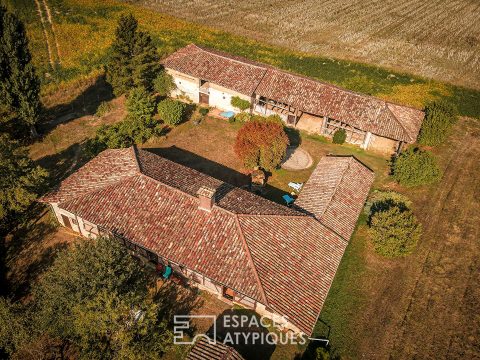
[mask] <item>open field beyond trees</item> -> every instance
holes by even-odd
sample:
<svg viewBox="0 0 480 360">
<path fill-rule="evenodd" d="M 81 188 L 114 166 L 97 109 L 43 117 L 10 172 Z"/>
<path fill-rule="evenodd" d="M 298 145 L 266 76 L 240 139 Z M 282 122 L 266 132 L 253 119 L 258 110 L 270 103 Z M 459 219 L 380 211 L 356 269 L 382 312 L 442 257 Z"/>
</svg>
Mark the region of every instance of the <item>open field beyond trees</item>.
<svg viewBox="0 0 480 360">
<path fill-rule="evenodd" d="M 364 93 L 381 97 L 396 102 L 420 108 L 433 99 L 444 98 L 453 103 L 459 108 L 461 115 L 480 118 L 480 90 L 470 89 L 479 82 L 478 63 L 478 21 L 473 20 L 467 31 L 472 32 L 470 42 L 474 43 L 472 56 L 462 53 L 476 69 L 467 71 L 455 62 L 459 52 L 455 51 L 442 57 L 447 62 L 456 63 L 455 68 L 447 72 L 466 71 L 464 76 L 469 79 L 469 88 L 457 86 L 379 67 L 330 58 L 332 53 L 326 52 L 321 56 L 302 52 L 285 42 L 289 49 L 263 43 L 213 28 L 221 21 L 208 21 L 208 26 L 195 24 L 140 6 L 113 0 L 98 1 L 88 0 L 43 0 L 38 2 L 23 0 L 3 0 L 26 22 L 35 62 L 45 86 L 41 89 L 44 95 L 50 95 L 70 83 L 80 81 L 87 77 L 97 76 L 107 59 L 109 46 L 112 42 L 116 20 L 123 13 L 131 12 L 139 21 L 140 27 L 150 32 L 160 52 L 165 55 L 191 42 L 225 51 L 270 64 L 288 70 Z M 463 29 L 456 19 L 459 12 L 446 13 L 449 21 L 442 22 L 442 27 L 430 27 L 438 33 L 438 39 L 453 41 L 443 35 L 443 29 L 450 23 L 458 24 L 457 32 Z M 274 20 L 270 25 L 260 26 L 266 33 L 275 24 L 275 34 L 282 30 L 295 28 L 295 21 Z M 281 4 L 289 9 L 295 9 L 297 18 L 316 16 L 315 9 L 299 8 L 292 3 Z M 296 26 L 297 31 L 304 31 L 314 26 L 323 26 L 328 23 L 328 10 L 323 18 Z M 222 13 L 228 10 L 234 12 L 244 8 L 242 3 L 234 5 L 219 4 L 217 8 L 223 12 L 211 10 L 211 14 Z M 368 26 L 362 36 L 367 36 L 372 26 L 380 22 L 373 14 Z M 389 59 L 404 46 L 395 45 L 397 50 L 387 51 L 383 59 Z M 256 10 L 276 11 L 275 5 L 267 3 Z M 234 25 L 234 17 L 225 15 L 222 21 Z M 456 3 L 466 11 L 476 4 L 461 6 L 465 0 Z M 341 31 L 341 27 L 330 26 L 328 32 Z M 418 22 L 427 27 L 432 23 L 425 19 Z M 379 26 L 396 15 L 383 18 Z M 412 43 L 418 41 L 412 33 L 409 38 Z M 383 62 L 373 59 L 372 63 L 377 65 Z M 262 23 L 258 18 L 249 23 Z M 188 13 L 192 8 L 181 6 Z M 353 26 L 363 26 L 352 22 L 348 22 Z M 374 7 L 378 12 L 381 2 Z M 467 16 L 462 16 L 461 21 L 467 21 Z M 467 36 L 462 31 L 460 39 Z M 174 6 L 167 2 L 166 8 Z M 405 58 L 416 58 L 413 54 Z M 391 33 L 398 34 L 394 28 Z M 313 49 L 305 48 L 307 52 Z M 335 34 L 332 39 L 339 37 Z"/>
<path fill-rule="evenodd" d="M 465 0 L 454 1 L 446 0 L 427 1 L 417 0 L 374 0 L 288 1 L 268 0 L 256 1 L 210 0 L 204 1 L 172 0 L 162 1 L 142 0 L 141 2 L 150 8 L 186 19 L 273 44 L 320 55 L 377 64 L 427 77 L 480 89 L 480 5 L 479 1 Z"/>
</svg>

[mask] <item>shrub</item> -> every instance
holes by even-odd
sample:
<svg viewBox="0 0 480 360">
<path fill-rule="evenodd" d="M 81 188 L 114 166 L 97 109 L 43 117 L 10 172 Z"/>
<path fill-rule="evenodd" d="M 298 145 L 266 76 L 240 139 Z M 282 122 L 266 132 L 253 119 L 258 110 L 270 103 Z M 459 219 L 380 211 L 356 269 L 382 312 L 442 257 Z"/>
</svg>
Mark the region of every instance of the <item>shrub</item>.
<svg viewBox="0 0 480 360">
<path fill-rule="evenodd" d="M 154 97 L 150 95 L 144 87 L 139 87 L 133 89 L 129 94 L 126 103 L 126 107 L 130 118 L 143 120 L 150 121 L 154 112 L 155 108 L 155 101 Z"/>
<path fill-rule="evenodd" d="M 90 159 L 102 151 L 108 148 L 124 148 L 144 142 L 153 136 L 161 134 L 162 126 L 152 119 L 148 120 L 143 120 L 139 118 L 128 118 L 122 122 L 111 125 L 103 125 L 98 129 L 94 138 L 87 141 L 85 145 L 85 152 Z"/>
<path fill-rule="evenodd" d="M 165 99 L 160 102 L 157 107 L 160 118 L 166 123 L 170 125 L 176 125 L 180 123 L 182 119 L 186 105 L 184 103 L 170 99 Z"/>
<path fill-rule="evenodd" d="M 242 112 L 240 113 L 239 113 L 234 116 L 236 122 L 237 121 L 243 123 L 249 121 L 251 117 L 252 116 L 248 113 L 246 112 Z"/>
<path fill-rule="evenodd" d="M 284 130 L 283 126 L 274 121 L 263 118 L 256 117 L 245 124 L 238 132 L 234 149 L 236 153 L 243 162 L 246 168 L 253 168 L 258 166 L 270 171 L 276 168 L 284 158 L 286 154 L 286 149 L 289 144 L 288 137 Z"/>
<path fill-rule="evenodd" d="M 392 175 L 399 183 L 408 187 L 421 185 L 430 184 L 436 181 L 440 178 L 440 172 L 435 157 L 430 152 L 421 150 L 417 148 L 409 148 L 398 156 L 393 162 L 392 167 Z"/>
<path fill-rule="evenodd" d="M 444 142 L 449 134 L 452 126 L 456 122 L 457 116 L 457 111 L 454 106 L 444 101 L 436 101 L 426 106 L 425 111 L 425 117 L 418 138 L 418 143 L 429 146 L 437 146 Z"/>
<path fill-rule="evenodd" d="M 392 205 L 397 205 L 404 208 L 410 208 L 412 203 L 410 199 L 406 196 L 402 194 L 392 191 L 386 191 L 374 190 L 367 201 L 365 208 L 365 212 L 370 219 L 373 214 L 383 209 Z"/>
<path fill-rule="evenodd" d="M 97 108 L 95 115 L 99 117 L 102 117 L 113 109 L 113 107 L 111 103 L 106 101 L 102 101 Z"/>
<path fill-rule="evenodd" d="M 199 113 L 204 117 L 209 113 L 210 109 L 205 107 L 201 107 L 199 110 Z"/>
<path fill-rule="evenodd" d="M 247 100 L 245 100 L 237 96 L 235 96 L 231 98 L 231 105 L 236 108 L 237 108 L 241 111 L 244 111 L 250 108 L 250 102 Z"/>
<path fill-rule="evenodd" d="M 164 70 L 162 70 L 153 81 L 153 85 L 155 92 L 159 94 L 161 96 L 169 96 L 171 93 L 176 87 L 175 83 L 173 80 L 172 76 L 169 74 Z"/>
<path fill-rule="evenodd" d="M 347 135 L 345 129 L 338 129 L 334 134 L 333 139 L 333 143 L 338 144 L 342 144 L 345 142 Z"/>
<path fill-rule="evenodd" d="M 374 213 L 371 218 L 370 223 L 373 244 L 374 248 L 377 253 L 387 257 L 393 257 L 405 255 L 411 253 L 415 247 L 421 235 L 421 225 L 417 221 L 413 213 L 408 209 L 403 206 L 395 205 L 391 205 Z"/>
</svg>

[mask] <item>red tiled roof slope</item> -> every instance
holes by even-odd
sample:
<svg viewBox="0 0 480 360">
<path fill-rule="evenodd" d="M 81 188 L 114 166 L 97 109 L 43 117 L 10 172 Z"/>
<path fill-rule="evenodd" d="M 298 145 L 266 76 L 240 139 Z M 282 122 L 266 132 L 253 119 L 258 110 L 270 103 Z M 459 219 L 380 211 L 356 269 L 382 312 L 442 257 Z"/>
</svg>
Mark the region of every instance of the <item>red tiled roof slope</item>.
<svg viewBox="0 0 480 360">
<path fill-rule="evenodd" d="M 209 81 L 229 89 L 231 89 L 245 95 L 251 96 L 263 76 L 265 72 L 265 68 L 245 59 L 239 60 L 235 57 L 215 51 L 206 50 L 193 44 L 190 44 L 164 59 L 163 63 L 165 67 L 205 80 Z"/>
<path fill-rule="evenodd" d="M 304 186 L 298 198 L 295 203 L 296 207 L 305 211 L 313 215 L 323 224 L 336 232 L 348 241 L 353 233 L 355 226 L 374 179 L 374 175 L 372 171 L 366 167 L 353 157 L 331 157 L 327 156 L 322 158 L 309 179 Z"/>
<path fill-rule="evenodd" d="M 138 167 L 132 147 L 127 149 L 109 149 L 104 151 L 97 156 L 82 167 L 81 170 L 76 172 L 63 181 L 56 189 L 41 199 L 45 202 L 57 203 L 67 199 L 77 197 L 97 189 L 113 184 L 137 173 L 138 173 Z"/>
<path fill-rule="evenodd" d="M 236 187 L 230 184 L 226 183 L 195 170 L 158 156 L 150 152 L 142 150 L 138 150 L 138 160 L 142 173 L 154 179 L 196 197 L 198 191 L 202 186 L 206 186 L 216 190 L 215 200 L 217 205 L 229 211 L 240 214 L 267 214 L 290 215 L 303 215 L 296 210 L 278 204 Z"/>
<path fill-rule="evenodd" d="M 347 244 L 344 240 L 311 217 L 253 216 L 241 215 L 239 221 L 253 259 L 269 305 L 279 313 L 285 315 L 303 331 L 309 335 L 312 331 L 324 302 Z"/>
<path fill-rule="evenodd" d="M 137 175 L 114 185 L 96 191 L 84 196 L 65 202 L 59 205 L 64 209 L 153 251 L 170 260 L 188 267 L 256 299 L 262 298 L 245 250 L 242 244 L 234 215 L 215 206 L 211 213 L 199 209 L 197 199 L 167 187 L 161 183 L 143 175 Z"/>
<path fill-rule="evenodd" d="M 245 360 L 236 350 L 231 347 L 217 341 L 216 343 L 210 343 L 203 335 L 195 344 L 188 355 L 186 360 Z"/>
<path fill-rule="evenodd" d="M 357 93 L 326 83 L 278 69 L 266 64 L 257 63 L 244 58 L 190 44 L 167 57 L 163 62 L 165 66 L 183 73 L 216 83 L 230 89 L 249 95 L 255 94 L 294 106 L 304 112 L 339 120 L 364 131 L 368 131 L 378 135 L 410 143 L 415 142 L 424 116 L 422 111 L 408 107 L 390 103 L 381 99 Z"/>
</svg>

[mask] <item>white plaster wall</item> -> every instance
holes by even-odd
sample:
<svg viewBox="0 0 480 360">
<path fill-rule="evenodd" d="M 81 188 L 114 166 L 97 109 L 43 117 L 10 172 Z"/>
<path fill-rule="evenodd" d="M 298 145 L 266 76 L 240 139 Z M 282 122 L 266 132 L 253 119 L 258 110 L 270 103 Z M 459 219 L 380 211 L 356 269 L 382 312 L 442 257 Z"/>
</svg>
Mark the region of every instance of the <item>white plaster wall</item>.
<svg viewBox="0 0 480 360">
<path fill-rule="evenodd" d="M 225 111 L 233 111 L 238 114 L 239 110 L 231 105 L 231 97 L 237 96 L 247 101 L 251 102 L 251 98 L 248 96 L 239 93 L 232 90 L 227 89 L 218 85 L 210 83 L 209 96 L 209 105 Z"/>
<path fill-rule="evenodd" d="M 51 203 L 52 208 L 60 224 L 64 225 L 62 226 L 67 226 L 64 222 L 62 218 L 62 214 L 66 216 L 70 219 L 70 223 L 74 231 L 81 233 L 79 225 L 75 216 L 75 215 L 65 210 L 60 208 L 57 203 Z"/>
<path fill-rule="evenodd" d="M 177 88 L 171 92 L 171 96 L 174 97 L 182 95 L 182 94 L 190 98 L 193 102 L 198 103 L 199 101 L 199 87 L 200 79 L 196 78 L 185 75 L 170 69 L 166 69 L 168 73 L 172 76 Z"/>
</svg>

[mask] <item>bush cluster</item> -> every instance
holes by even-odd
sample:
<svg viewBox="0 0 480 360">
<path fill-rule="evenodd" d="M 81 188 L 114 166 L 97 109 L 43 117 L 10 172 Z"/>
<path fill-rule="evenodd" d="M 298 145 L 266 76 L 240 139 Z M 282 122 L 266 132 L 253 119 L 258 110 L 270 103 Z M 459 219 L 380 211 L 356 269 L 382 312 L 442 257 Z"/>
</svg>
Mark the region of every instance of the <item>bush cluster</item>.
<svg viewBox="0 0 480 360">
<path fill-rule="evenodd" d="M 247 100 L 245 100 L 237 96 L 233 96 L 231 99 L 231 105 L 236 108 L 237 108 L 241 111 L 244 111 L 250 108 L 250 102 Z"/>
<path fill-rule="evenodd" d="M 403 195 L 392 192 L 380 192 L 374 195 L 374 199 L 370 209 L 369 224 L 372 236 L 373 245 L 376 252 L 381 255 L 388 257 L 393 257 L 406 255 L 412 252 L 420 238 L 422 231 L 421 225 L 417 221 L 416 217 L 410 209 L 410 201 Z"/>
<path fill-rule="evenodd" d="M 452 125 L 456 122 L 457 116 L 457 109 L 452 105 L 444 101 L 436 101 L 426 106 L 425 111 L 425 117 L 418 138 L 418 142 L 423 145 L 432 146 L 436 146 L 441 144 L 445 141 L 451 130 Z"/>
<path fill-rule="evenodd" d="M 172 76 L 169 74 L 164 70 L 161 70 L 156 77 L 153 82 L 153 87 L 156 93 L 162 97 L 169 96 L 174 89 L 176 88 L 175 82 L 173 80 Z"/>
<path fill-rule="evenodd" d="M 396 158 L 392 161 L 392 174 L 395 180 L 402 185 L 410 187 L 415 186 L 430 184 L 435 182 L 439 179 L 441 174 L 435 158 L 430 152 L 415 148 L 409 148 L 403 152 Z"/>
<path fill-rule="evenodd" d="M 160 102 L 157 107 L 158 113 L 160 117 L 166 124 L 171 125 L 178 125 L 182 120 L 186 106 L 183 102 L 178 101 L 171 99 L 165 99 Z"/>
<path fill-rule="evenodd" d="M 336 144 L 341 144 L 345 143 L 347 135 L 345 129 L 338 129 L 334 134 L 333 139 L 333 143 Z"/>
<path fill-rule="evenodd" d="M 289 145 L 289 140 L 287 135 L 284 130 L 283 125 L 279 123 L 273 118 L 264 118 L 255 116 L 241 128 L 238 132 L 234 149 L 236 153 L 243 162 L 245 167 L 252 169 L 257 166 L 270 171 L 278 167 L 283 159 L 285 158 L 287 146 Z"/>
<path fill-rule="evenodd" d="M 139 119 L 147 121 L 150 121 L 155 110 L 155 98 L 143 87 L 138 87 L 131 90 L 129 94 L 126 102 L 126 106 L 128 113 L 129 118 L 134 119 Z"/>
</svg>

